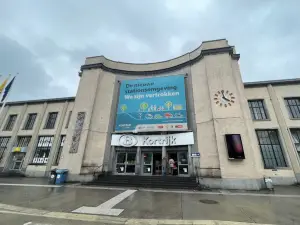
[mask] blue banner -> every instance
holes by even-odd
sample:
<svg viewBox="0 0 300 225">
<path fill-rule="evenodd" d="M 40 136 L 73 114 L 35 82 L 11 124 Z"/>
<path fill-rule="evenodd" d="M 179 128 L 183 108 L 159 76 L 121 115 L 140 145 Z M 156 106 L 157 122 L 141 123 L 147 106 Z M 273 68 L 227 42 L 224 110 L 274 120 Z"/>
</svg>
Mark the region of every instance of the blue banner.
<svg viewBox="0 0 300 225">
<path fill-rule="evenodd" d="M 121 82 L 118 107 L 117 114 L 115 131 L 122 132 L 136 132 L 159 131 L 182 130 L 187 130 L 187 124 L 186 101 L 184 75 L 177 75 L 173 76 L 156 77 L 143 79 L 129 80 L 125 80 Z"/>
</svg>

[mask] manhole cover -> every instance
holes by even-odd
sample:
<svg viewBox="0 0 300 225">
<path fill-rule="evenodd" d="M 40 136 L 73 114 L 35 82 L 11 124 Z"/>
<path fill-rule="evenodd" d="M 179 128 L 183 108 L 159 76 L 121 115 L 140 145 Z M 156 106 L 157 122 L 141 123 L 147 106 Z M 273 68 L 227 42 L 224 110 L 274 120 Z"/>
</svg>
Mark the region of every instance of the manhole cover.
<svg viewBox="0 0 300 225">
<path fill-rule="evenodd" d="M 218 202 L 213 200 L 205 199 L 201 200 L 198 201 L 205 204 L 218 204 Z"/>
</svg>

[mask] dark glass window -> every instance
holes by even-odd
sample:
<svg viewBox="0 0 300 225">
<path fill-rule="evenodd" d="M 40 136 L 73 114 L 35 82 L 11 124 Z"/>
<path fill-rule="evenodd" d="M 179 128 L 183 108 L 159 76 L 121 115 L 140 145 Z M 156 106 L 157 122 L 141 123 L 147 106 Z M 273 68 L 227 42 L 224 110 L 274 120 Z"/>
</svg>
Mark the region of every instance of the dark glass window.
<svg viewBox="0 0 300 225">
<path fill-rule="evenodd" d="M 251 114 L 253 120 L 264 120 L 268 119 L 268 117 L 265 108 L 264 101 L 262 100 L 249 100 L 248 103 Z"/>
<path fill-rule="evenodd" d="M 0 163 L 2 159 L 6 150 L 7 150 L 8 143 L 10 139 L 10 137 L 0 137 Z"/>
<path fill-rule="evenodd" d="M 53 129 L 55 126 L 56 121 L 58 114 L 58 112 L 50 112 L 48 115 L 48 116 L 44 129 Z"/>
<path fill-rule="evenodd" d="M 55 161 L 54 160 L 54 165 L 58 165 L 59 163 L 60 158 L 63 148 L 66 136 L 64 135 L 62 135 L 60 141 L 59 149 L 58 149 Z"/>
<path fill-rule="evenodd" d="M 68 117 L 67 120 L 65 127 L 67 129 L 69 125 L 72 113 L 72 111 L 69 111 Z"/>
<path fill-rule="evenodd" d="M 297 152 L 300 158 L 300 129 L 291 129 L 292 138 Z"/>
<path fill-rule="evenodd" d="M 28 147 L 29 143 L 31 139 L 31 136 L 21 136 L 17 138 L 17 142 L 15 146 L 18 147 Z"/>
<path fill-rule="evenodd" d="M 54 136 L 40 136 L 38 140 L 38 143 L 36 148 L 34 157 L 32 163 L 33 164 L 46 164 L 48 161 L 48 159 L 52 145 Z"/>
<path fill-rule="evenodd" d="M 231 159 L 245 159 L 244 151 L 242 141 L 240 134 L 226 134 L 225 136 L 227 148 L 228 153 L 228 157 Z"/>
<path fill-rule="evenodd" d="M 285 98 L 285 103 L 289 113 L 291 119 L 292 118 L 300 119 L 300 98 Z"/>
<path fill-rule="evenodd" d="M 28 115 L 27 120 L 25 124 L 23 129 L 26 130 L 32 130 L 34 126 L 35 121 L 37 116 L 37 113 L 31 113 L 29 114 Z"/>
<path fill-rule="evenodd" d="M 7 122 L 4 128 L 4 131 L 12 131 L 15 123 L 17 119 L 17 115 L 9 115 Z"/>
<path fill-rule="evenodd" d="M 273 169 L 279 167 L 287 167 L 287 166 L 283 153 L 281 145 L 279 139 L 277 130 L 257 130 L 256 132 L 262 156 L 264 163 L 265 168 L 268 169 Z"/>
</svg>

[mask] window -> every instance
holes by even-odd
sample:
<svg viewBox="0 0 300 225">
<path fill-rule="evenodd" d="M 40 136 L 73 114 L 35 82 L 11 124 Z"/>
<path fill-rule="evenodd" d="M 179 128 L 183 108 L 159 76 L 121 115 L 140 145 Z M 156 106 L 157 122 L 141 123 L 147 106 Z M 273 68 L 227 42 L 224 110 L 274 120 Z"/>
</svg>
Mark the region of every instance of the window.
<svg viewBox="0 0 300 225">
<path fill-rule="evenodd" d="M 285 161 L 285 160 L 281 146 L 278 136 L 278 131 L 276 130 L 257 130 L 256 132 L 264 163 L 265 168 L 268 169 L 273 169 L 279 167 L 286 167 L 287 165 Z"/>
<path fill-rule="evenodd" d="M 31 136 L 20 136 L 19 138 L 18 136 L 17 142 L 15 146 L 18 147 L 28 147 L 29 143 L 31 139 Z"/>
<path fill-rule="evenodd" d="M 59 149 L 58 150 L 54 164 L 54 165 L 58 165 L 59 163 L 60 158 L 63 148 L 66 136 L 64 135 L 62 135 L 60 141 Z"/>
<path fill-rule="evenodd" d="M 4 128 L 4 131 L 12 131 L 17 118 L 17 115 L 9 115 L 8 120 Z"/>
<path fill-rule="evenodd" d="M 0 137 L 0 163 L 2 159 L 7 148 L 9 140 L 10 140 L 10 137 Z"/>
<path fill-rule="evenodd" d="M 37 113 L 31 113 L 29 114 L 28 115 L 27 120 L 25 124 L 23 129 L 26 130 L 32 130 L 34 126 L 35 121 L 37 116 Z"/>
<path fill-rule="evenodd" d="M 44 129 L 53 129 L 55 126 L 56 121 L 58 113 L 59 112 L 51 112 L 48 114 L 48 118 L 46 123 Z"/>
<path fill-rule="evenodd" d="M 300 98 L 286 98 L 285 101 L 286 106 L 288 110 L 290 117 L 291 118 L 293 118 L 300 119 Z"/>
<path fill-rule="evenodd" d="M 38 143 L 35 152 L 35 154 L 33 159 L 32 164 L 46 164 L 48 161 L 48 159 L 52 145 L 53 141 L 53 136 L 40 136 L 38 140 Z"/>
<path fill-rule="evenodd" d="M 67 129 L 69 125 L 72 113 L 72 111 L 69 111 L 68 117 L 67 120 L 65 127 Z"/>
<path fill-rule="evenodd" d="M 268 118 L 264 104 L 264 101 L 262 100 L 249 100 L 248 103 L 251 114 L 253 120 L 267 120 Z"/>
<path fill-rule="evenodd" d="M 297 152 L 300 158 L 300 129 L 291 129 L 292 138 Z"/>
</svg>

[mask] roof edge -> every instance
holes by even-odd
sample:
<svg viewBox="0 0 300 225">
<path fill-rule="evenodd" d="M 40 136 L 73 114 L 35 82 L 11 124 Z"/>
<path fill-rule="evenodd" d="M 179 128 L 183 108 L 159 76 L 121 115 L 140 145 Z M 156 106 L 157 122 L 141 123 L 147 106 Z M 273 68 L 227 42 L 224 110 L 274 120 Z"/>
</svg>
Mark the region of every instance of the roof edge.
<svg viewBox="0 0 300 225">
<path fill-rule="evenodd" d="M 253 82 L 244 82 L 244 87 L 258 87 L 270 85 L 285 85 L 296 84 L 300 84 L 300 78 L 292 78 L 292 79 L 272 80 L 261 81 Z M 14 105 L 31 104 L 52 103 L 56 103 L 69 101 L 68 102 L 76 101 L 75 100 L 75 96 L 71 97 L 54 98 L 42 99 L 20 101 L 17 101 L 7 102 L 6 105 L 10 106 Z M 0 106 L 2 105 L 1 103 Z"/>
<path fill-rule="evenodd" d="M 244 82 L 244 87 L 255 87 L 259 86 L 276 85 L 285 85 L 296 84 L 300 84 L 300 78 L 293 78 L 291 79 L 272 80 L 261 81 L 253 82 Z"/>
<path fill-rule="evenodd" d="M 229 45 L 227 39 L 220 39 L 216 40 L 208 41 L 203 42 L 199 47 L 194 50 L 172 59 L 164 61 L 159 62 L 147 63 L 130 63 L 114 61 L 107 58 L 103 56 L 90 57 L 86 58 L 85 64 L 81 66 L 81 71 L 100 68 L 107 71 L 124 74 L 129 74 L 133 75 L 138 74 L 154 74 L 167 72 L 172 71 L 193 63 L 201 59 L 206 55 L 216 54 L 229 53 L 233 59 L 238 60 L 239 58 L 239 54 L 236 54 L 234 47 Z M 78 75 L 81 76 L 81 73 Z"/>
<path fill-rule="evenodd" d="M 50 103 L 55 103 L 64 102 L 68 101 L 69 102 L 75 101 L 75 97 L 63 97 L 61 98 L 54 98 L 42 99 L 19 101 L 15 101 L 7 102 L 5 105 L 11 106 L 14 105 L 33 104 Z M 1 103 L 0 105 L 2 105 Z"/>
</svg>

